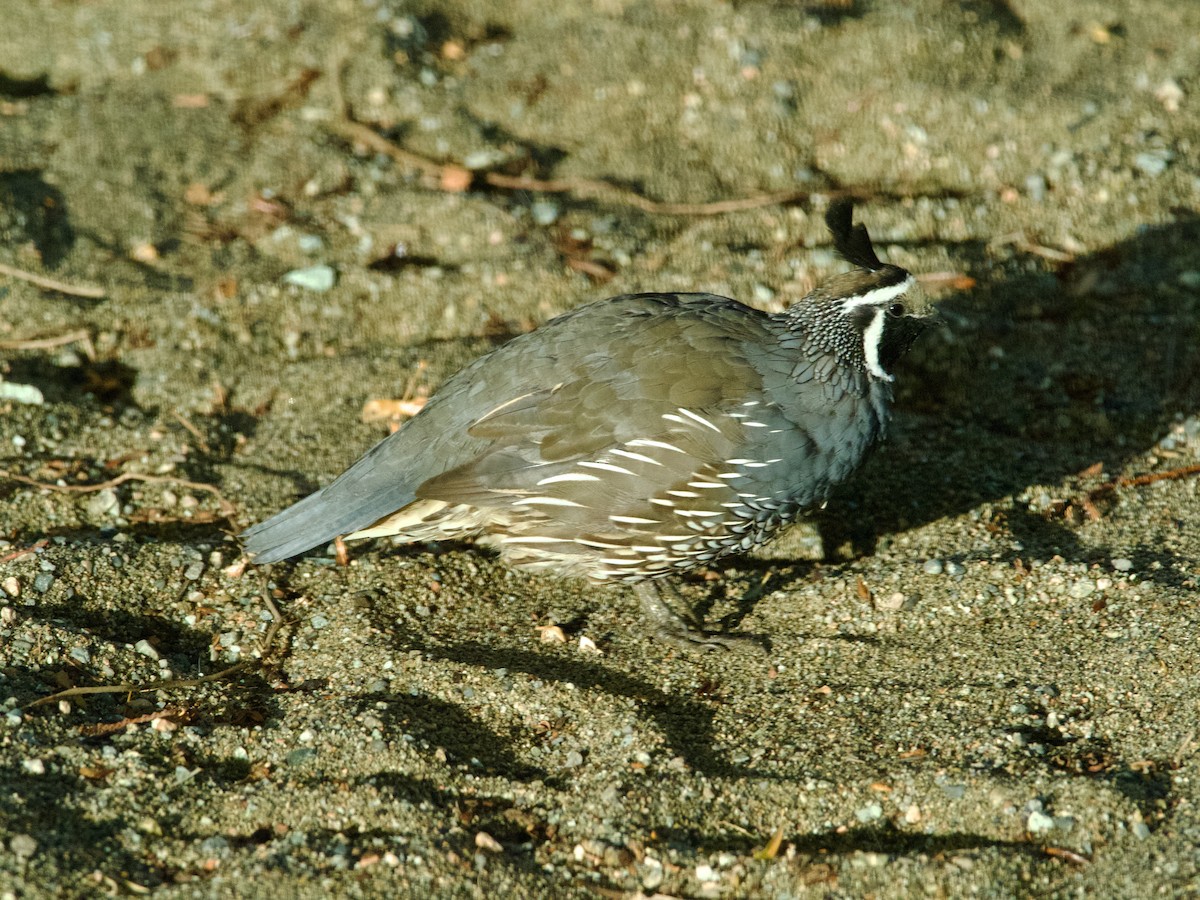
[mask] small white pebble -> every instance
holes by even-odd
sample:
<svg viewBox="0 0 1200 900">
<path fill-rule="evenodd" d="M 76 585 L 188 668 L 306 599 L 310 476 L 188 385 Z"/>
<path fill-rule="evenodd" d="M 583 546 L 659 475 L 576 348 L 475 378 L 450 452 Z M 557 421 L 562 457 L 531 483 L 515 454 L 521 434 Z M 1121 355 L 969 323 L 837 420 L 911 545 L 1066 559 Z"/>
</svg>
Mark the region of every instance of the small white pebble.
<svg viewBox="0 0 1200 900">
<path fill-rule="evenodd" d="M 476 847 L 485 850 L 496 853 L 503 853 L 503 846 L 492 836 L 488 832 L 481 831 L 476 834 L 474 839 Z"/>
<path fill-rule="evenodd" d="M 39 758 L 26 758 L 22 763 L 24 771 L 30 774 L 37 775 L 44 775 L 46 770 L 44 762 Z"/>
<path fill-rule="evenodd" d="M 1029 814 L 1027 822 L 1027 830 L 1031 833 L 1035 834 L 1051 830 L 1054 826 L 1054 819 L 1050 816 L 1039 810 L 1035 810 Z"/>
</svg>

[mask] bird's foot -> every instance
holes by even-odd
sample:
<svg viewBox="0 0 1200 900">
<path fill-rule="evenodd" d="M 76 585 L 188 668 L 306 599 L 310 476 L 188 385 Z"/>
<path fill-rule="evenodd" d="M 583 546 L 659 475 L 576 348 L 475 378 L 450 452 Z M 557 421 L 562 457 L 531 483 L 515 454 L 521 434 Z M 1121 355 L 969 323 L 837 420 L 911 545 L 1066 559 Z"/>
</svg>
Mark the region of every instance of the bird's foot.
<svg viewBox="0 0 1200 900">
<path fill-rule="evenodd" d="M 657 581 L 638 582 L 636 589 L 643 611 L 654 627 L 655 635 L 662 640 L 687 650 L 702 650 L 708 652 L 752 649 L 764 654 L 767 649 L 762 638 L 754 635 L 732 632 L 712 631 L 681 615 L 664 600 L 662 595 L 666 590 L 678 597 L 678 591 Z"/>
</svg>

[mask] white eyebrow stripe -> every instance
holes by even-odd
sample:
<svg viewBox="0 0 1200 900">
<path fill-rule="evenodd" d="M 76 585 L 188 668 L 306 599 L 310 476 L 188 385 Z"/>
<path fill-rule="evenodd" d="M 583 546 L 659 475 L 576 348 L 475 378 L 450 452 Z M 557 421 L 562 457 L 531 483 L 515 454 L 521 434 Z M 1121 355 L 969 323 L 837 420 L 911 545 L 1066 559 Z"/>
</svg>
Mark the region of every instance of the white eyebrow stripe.
<svg viewBox="0 0 1200 900">
<path fill-rule="evenodd" d="M 861 296 L 848 299 L 842 302 L 842 310 L 844 314 L 858 307 L 868 305 L 881 305 L 890 301 L 910 290 L 915 284 L 915 278 L 910 274 L 902 283 L 874 289 Z"/>
<path fill-rule="evenodd" d="M 596 481 L 602 480 L 597 476 L 591 475 L 584 473 L 566 473 L 545 478 L 537 482 L 537 486 L 541 486 L 563 482 Z"/>
<path fill-rule="evenodd" d="M 648 456 L 634 452 L 618 449 L 613 449 L 610 452 L 616 455 L 642 462 L 659 466 L 664 465 L 660 461 Z"/>
<path fill-rule="evenodd" d="M 575 507 L 583 508 L 583 504 L 562 498 L 547 496 L 536 496 L 522 498 L 515 501 L 511 504 L 515 506 L 526 505 L 539 505 L 552 506 Z"/>
<path fill-rule="evenodd" d="M 603 462 L 583 461 L 577 464 L 583 467 L 612 472 L 619 474 L 634 475 L 632 471 L 617 465 Z"/>
<path fill-rule="evenodd" d="M 670 451 L 681 453 L 685 452 L 680 448 L 672 444 L 661 441 L 646 439 L 637 439 L 626 442 L 626 446 L 634 447 L 635 446 L 664 449 Z"/>
<path fill-rule="evenodd" d="M 684 408 L 677 409 L 681 414 L 714 431 L 720 434 L 720 429 L 710 421 L 696 413 Z"/>
</svg>

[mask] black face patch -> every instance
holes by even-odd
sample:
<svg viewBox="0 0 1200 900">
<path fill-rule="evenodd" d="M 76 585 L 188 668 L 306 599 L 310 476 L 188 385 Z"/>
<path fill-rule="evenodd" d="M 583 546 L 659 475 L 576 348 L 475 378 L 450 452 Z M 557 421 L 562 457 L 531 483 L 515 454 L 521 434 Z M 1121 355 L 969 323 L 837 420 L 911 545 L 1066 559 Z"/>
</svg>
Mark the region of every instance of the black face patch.
<svg viewBox="0 0 1200 900">
<path fill-rule="evenodd" d="M 884 328 L 878 351 L 880 365 L 886 371 L 890 373 L 895 364 L 911 347 L 917 338 L 927 327 L 928 321 L 917 317 L 904 315 L 897 317 L 890 314 L 885 317 Z"/>
<path fill-rule="evenodd" d="M 861 305 L 851 309 L 847 317 L 854 328 L 861 334 L 871 325 L 880 309 L 873 305 Z"/>
</svg>

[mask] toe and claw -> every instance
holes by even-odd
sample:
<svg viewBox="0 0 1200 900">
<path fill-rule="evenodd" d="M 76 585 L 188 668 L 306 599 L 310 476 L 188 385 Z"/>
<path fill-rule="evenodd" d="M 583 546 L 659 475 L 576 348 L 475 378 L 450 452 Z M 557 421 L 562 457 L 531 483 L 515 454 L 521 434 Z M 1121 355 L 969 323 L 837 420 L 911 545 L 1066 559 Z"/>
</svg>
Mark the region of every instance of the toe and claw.
<svg viewBox="0 0 1200 900">
<path fill-rule="evenodd" d="M 656 636 L 667 642 L 688 650 L 721 651 L 751 649 L 765 654 L 766 648 L 761 637 L 742 633 L 708 630 L 691 618 L 683 616 L 664 599 L 664 594 L 670 593 L 679 605 L 683 605 L 678 589 L 657 579 L 637 583 L 635 588 L 644 613 L 653 625 Z"/>
</svg>

